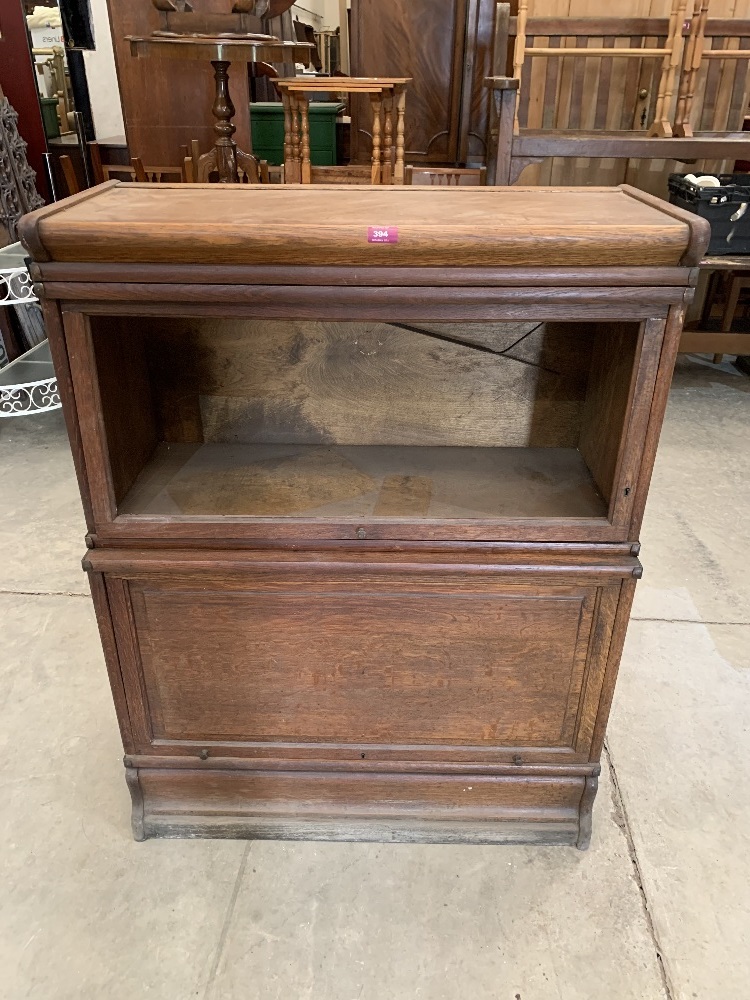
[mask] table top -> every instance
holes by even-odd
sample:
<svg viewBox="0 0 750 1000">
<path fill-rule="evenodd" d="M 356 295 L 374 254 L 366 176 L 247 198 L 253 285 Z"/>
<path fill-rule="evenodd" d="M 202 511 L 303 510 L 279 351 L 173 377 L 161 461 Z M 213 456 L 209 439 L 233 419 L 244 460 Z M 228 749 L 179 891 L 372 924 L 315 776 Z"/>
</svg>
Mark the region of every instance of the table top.
<svg viewBox="0 0 750 1000">
<path fill-rule="evenodd" d="M 695 266 L 703 256 L 710 234 L 707 221 L 630 187 L 578 188 L 351 186 L 134 184 L 111 181 L 25 216 L 20 225 L 21 238 L 37 262 L 233 264 L 419 266 L 462 267 Z"/>
<path fill-rule="evenodd" d="M 300 77 L 274 79 L 273 84 L 281 89 L 304 92 L 320 90 L 335 92 L 376 92 L 386 89 L 391 89 L 404 86 L 411 82 L 412 78 L 360 78 L 338 77 Z"/>
<path fill-rule="evenodd" d="M 750 270 L 750 255 L 740 255 L 728 256 L 706 256 L 700 263 L 701 268 L 707 270 Z"/>
<path fill-rule="evenodd" d="M 261 62 L 305 62 L 313 45 L 309 43 L 273 40 L 256 40 L 223 36 L 195 35 L 186 36 L 153 35 L 144 37 L 134 36 L 125 36 L 130 43 L 132 55 L 138 57 L 154 56 L 182 60 L 199 60 Z"/>
</svg>

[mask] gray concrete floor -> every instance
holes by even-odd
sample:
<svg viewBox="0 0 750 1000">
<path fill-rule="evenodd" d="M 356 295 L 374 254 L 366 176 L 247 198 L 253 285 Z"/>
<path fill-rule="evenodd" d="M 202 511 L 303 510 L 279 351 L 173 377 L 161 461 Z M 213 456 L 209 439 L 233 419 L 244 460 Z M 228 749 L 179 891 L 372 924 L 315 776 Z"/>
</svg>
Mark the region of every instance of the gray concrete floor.
<svg viewBox="0 0 750 1000">
<path fill-rule="evenodd" d="M 188 1000 L 658 1000 L 743 1000 L 750 996 L 750 504 L 750 380 L 730 370 L 683 358 L 676 376 L 643 535 L 645 571 L 629 632 L 609 733 L 591 850 L 294 843 L 197 841 L 132 842 L 119 741 L 91 605 L 81 567 L 83 524 L 63 425 L 59 414 L 0 422 L 0 650 L 0 870 L 0 998 L 11 1000 Z"/>
</svg>

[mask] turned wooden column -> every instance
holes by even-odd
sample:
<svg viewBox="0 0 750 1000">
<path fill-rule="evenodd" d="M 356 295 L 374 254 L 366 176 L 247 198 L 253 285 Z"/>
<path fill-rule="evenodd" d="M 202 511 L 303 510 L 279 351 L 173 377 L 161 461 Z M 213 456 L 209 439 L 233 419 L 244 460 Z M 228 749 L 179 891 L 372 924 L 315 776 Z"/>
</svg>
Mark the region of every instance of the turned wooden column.
<svg viewBox="0 0 750 1000">
<path fill-rule="evenodd" d="M 215 98 L 212 111 L 216 120 L 214 131 L 217 137 L 215 142 L 216 158 L 216 168 L 219 174 L 219 183 L 239 183 L 237 167 L 237 147 L 233 137 L 236 130 L 233 120 L 235 113 L 235 108 L 230 97 L 228 76 L 230 61 L 211 61 L 214 68 L 215 82 Z"/>
<path fill-rule="evenodd" d="M 288 180 L 293 183 L 301 183 L 300 135 L 299 134 L 299 101 L 297 95 L 291 93 L 290 100 L 291 136 L 292 156 L 292 162 L 293 166 L 292 175 Z"/>
<path fill-rule="evenodd" d="M 383 162 L 381 178 L 383 184 L 391 184 L 393 180 L 393 125 L 394 105 L 393 92 L 385 94 L 383 104 L 384 132 L 383 155 Z"/>
<path fill-rule="evenodd" d="M 406 98 L 406 85 L 396 86 L 396 109 L 397 113 L 396 136 L 396 154 L 394 174 L 394 183 L 403 185 L 405 181 L 405 120 Z"/>
<path fill-rule="evenodd" d="M 382 92 L 378 92 L 371 94 L 371 102 L 373 115 L 372 132 L 372 159 L 371 184 L 380 184 L 381 180 L 381 120 Z"/>
<path fill-rule="evenodd" d="M 309 127 L 309 100 L 303 95 L 299 95 L 298 102 L 300 113 L 301 137 L 301 183 L 306 184 L 311 184 L 311 165 L 310 150 Z"/>
</svg>

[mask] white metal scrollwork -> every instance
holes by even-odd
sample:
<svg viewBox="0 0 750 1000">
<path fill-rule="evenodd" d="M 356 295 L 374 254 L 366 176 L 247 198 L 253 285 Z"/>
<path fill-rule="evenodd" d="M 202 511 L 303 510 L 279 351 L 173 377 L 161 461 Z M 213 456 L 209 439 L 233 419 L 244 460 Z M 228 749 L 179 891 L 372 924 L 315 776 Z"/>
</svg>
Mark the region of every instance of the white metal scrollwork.
<svg viewBox="0 0 750 1000">
<path fill-rule="evenodd" d="M 52 377 L 41 381 L 9 386 L 0 386 L 0 417 L 8 417 L 33 413 L 41 413 L 60 408 L 60 400 L 56 378 Z"/>
<path fill-rule="evenodd" d="M 41 377 L 35 380 L 13 383 L 14 361 L 3 370 L 8 357 L 0 336 L 0 372 L 2 376 L 0 383 L 0 418 L 18 416 L 34 413 L 41 413 L 60 408 L 61 404 L 58 389 L 57 380 L 53 373 L 46 343 L 42 343 L 17 359 L 18 365 L 23 364 L 24 375 L 28 378 L 30 364 L 24 362 L 33 362 Z M 13 263 L 12 267 L 0 268 L 0 307 L 11 306 L 25 306 L 38 302 L 29 273 L 25 266 L 19 265 L 21 246 L 8 247 L 0 257 L 0 263 Z"/>
<path fill-rule="evenodd" d="M 25 267 L 7 269 L 0 269 L 0 307 L 5 306 L 24 304 L 38 301 L 33 291 L 33 286 L 29 273 Z"/>
</svg>

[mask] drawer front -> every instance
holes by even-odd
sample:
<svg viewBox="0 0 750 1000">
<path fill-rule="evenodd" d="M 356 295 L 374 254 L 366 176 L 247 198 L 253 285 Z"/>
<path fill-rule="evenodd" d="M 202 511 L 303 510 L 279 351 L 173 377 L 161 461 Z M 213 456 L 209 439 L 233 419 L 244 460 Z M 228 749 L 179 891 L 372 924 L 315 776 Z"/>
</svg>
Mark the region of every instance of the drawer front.
<svg viewBox="0 0 750 1000">
<path fill-rule="evenodd" d="M 525 759 L 584 760 L 590 743 L 621 584 L 547 580 L 543 574 L 522 580 L 505 573 L 369 572 L 368 568 L 311 572 L 309 567 L 250 568 L 241 573 L 218 575 L 180 565 L 174 572 L 107 574 L 107 588 L 131 718 L 141 717 L 135 728 L 139 752 L 196 752 L 208 746 L 211 754 L 389 758 L 501 759 L 515 748 L 524 748 Z"/>
</svg>

